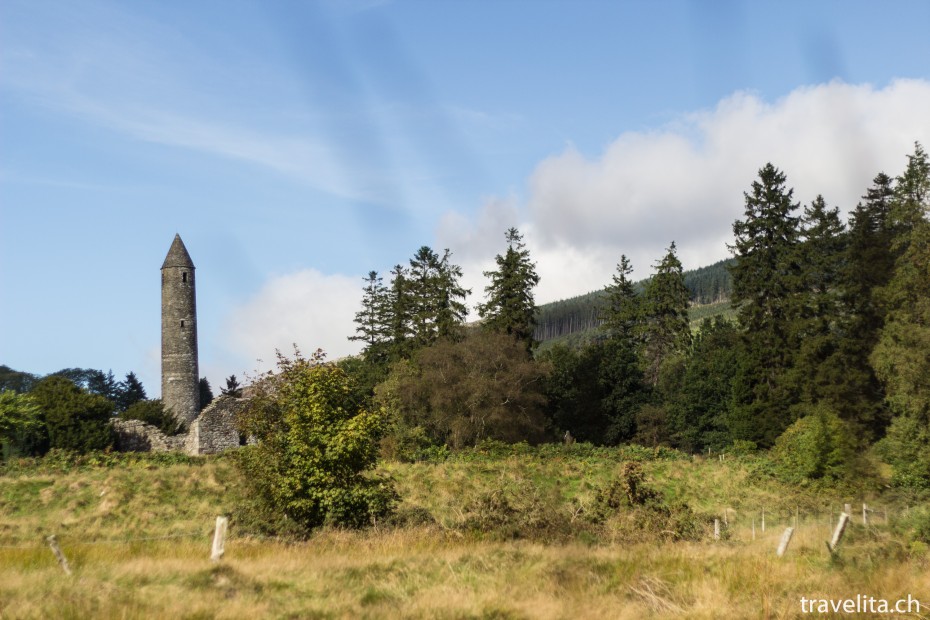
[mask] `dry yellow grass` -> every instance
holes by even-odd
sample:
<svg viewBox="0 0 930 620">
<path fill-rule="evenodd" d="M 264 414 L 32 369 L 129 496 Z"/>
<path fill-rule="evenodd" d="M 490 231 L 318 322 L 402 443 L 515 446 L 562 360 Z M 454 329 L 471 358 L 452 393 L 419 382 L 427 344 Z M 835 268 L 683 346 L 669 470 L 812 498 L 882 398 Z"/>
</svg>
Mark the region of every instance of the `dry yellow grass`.
<svg viewBox="0 0 930 620">
<path fill-rule="evenodd" d="M 780 532 L 768 532 L 756 540 L 623 546 L 478 541 L 428 528 L 357 532 L 323 531 L 302 545 L 234 538 L 227 545 L 227 556 L 219 565 L 209 563 L 209 540 L 126 544 L 63 544 L 75 573 L 70 578 L 61 571 L 47 547 L 0 550 L 0 618 L 654 618 L 799 618 L 801 597 L 854 598 L 857 593 L 896 600 L 909 594 L 930 603 L 930 572 L 926 557 L 890 556 L 864 534 L 852 542 L 831 562 L 819 530 L 801 527 L 786 558 L 776 559 L 774 549 Z"/>
<path fill-rule="evenodd" d="M 471 462 L 454 461 L 387 466 L 398 482 L 404 507 L 427 507 L 439 523 L 423 527 L 381 528 L 360 532 L 323 530 L 301 545 L 243 538 L 234 520 L 225 558 L 218 566 L 208 561 L 214 516 L 229 513 L 241 489 L 229 459 L 207 459 L 189 463 L 90 468 L 49 473 L 41 468 L 0 476 L 0 618 L 551 618 L 801 618 L 800 597 L 840 599 L 864 595 L 893 599 L 912 595 L 930 604 L 930 557 L 925 549 L 892 533 L 879 516 L 869 530 L 855 523 L 835 558 L 826 550 L 829 514 L 818 507 L 819 495 L 752 478 L 741 464 L 694 460 L 646 462 L 649 480 L 668 497 L 686 501 L 708 517 L 728 508 L 730 526 L 723 541 L 624 544 L 608 539 L 569 542 L 489 540 L 452 527 L 465 500 L 484 490 L 524 482 L 567 499 L 587 500 L 614 475 L 617 464 L 592 458 L 509 457 Z M 778 539 L 799 504 L 801 524 L 785 558 L 774 557 Z M 46 534 L 57 533 L 75 574 L 66 577 L 43 540 Z M 750 527 L 760 505 L 768 506 L 766 533 L 757 521 L 755 541 Z M 127 542 L 125 538 L 180 537 Z"/>
</svg>

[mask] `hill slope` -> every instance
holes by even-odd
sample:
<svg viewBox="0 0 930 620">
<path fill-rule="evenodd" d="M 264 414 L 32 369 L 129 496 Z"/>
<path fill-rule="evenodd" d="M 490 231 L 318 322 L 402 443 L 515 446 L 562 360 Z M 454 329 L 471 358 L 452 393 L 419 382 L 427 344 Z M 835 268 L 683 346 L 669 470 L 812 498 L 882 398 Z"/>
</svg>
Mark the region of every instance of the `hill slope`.
<svg viewBox="0 0 930 620">
<path fill-rule="evenodd" d="M 560 339 L 571 344 L 583 343 L 592 336 L 583 334 L 600 326 L 601 322 L 600 316 L 604 298 L 604 290 L 599 290 L 579 296 L 541 305 L 537 315 L 537 326 L 534 336 L 536 340 L 542 343 L 556 339 Z M 696 307 L 705 307 L 698 318 L 702 318 L 724 312 L 729 309 L 728 301 L 732 290 L 732 280 L 727 267 L 734 259 L 726 259 L 711 265 L 684 272 L 685 285 L 691 294 L 691 303 Z M 636 283 L 637 290 L 642 291 L 648 279 Z M 565 338 L 571 335 L 578 335 L 574 338 Z"/>
</svg>

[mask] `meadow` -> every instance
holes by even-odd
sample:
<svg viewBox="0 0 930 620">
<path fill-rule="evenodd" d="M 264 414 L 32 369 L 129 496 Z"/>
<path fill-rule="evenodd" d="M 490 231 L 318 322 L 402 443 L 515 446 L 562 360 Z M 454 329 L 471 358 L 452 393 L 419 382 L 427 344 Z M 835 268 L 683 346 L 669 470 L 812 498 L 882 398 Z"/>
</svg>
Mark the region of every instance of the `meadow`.
<svg viewBox="0 0 930 620">
<path fill-rule="evenodd" d="M 667 450 L 573 446 L 512 447 L 495 444 L 413 463 L 384 462 L 380 469 L 394 478 L 401 499 L 394 519 L 360 531 L 322 528 L 303 540 L 267 537 L 243 507 L 249 502 L 230 456 L 104 455 L 11 463 L 0 474 L 0 618 L 665 618 L 802 618 L 801 597 L 839 599 L 864 595 L 894 600 L 911 596 L 930 604 L 930 554 L 924 537 L 930 535 L 926 498 L 886 488 L 879 479 L 852 489 L 785 485 L 773 476 L 765 456 L 690 456 Z M 663 507 L 658 512 L 626 507 L 594 520 L 605 494 L 628 462 L 637 462 Z M 230 535 L 223 560 L 212 564 L 209 557 L 214 520 L 220 514 L 231 515 Z M 835 554 L 825 544 L 843 503 L 852 503 L 857 513 Z M 55 533 L 74 573 L 65 575 L 44 539 Z M 797 519 L 797 530 L 784 558 L 774 555 L 779 538 Z M 872 507 L 868 527 L 860 520 L 863 501 Z M 713 519 L 721 522 L 721 540 L 713 539 Z M 926 606 L 918 614 L 898 617 L 929 617 Z"/>
</svg>

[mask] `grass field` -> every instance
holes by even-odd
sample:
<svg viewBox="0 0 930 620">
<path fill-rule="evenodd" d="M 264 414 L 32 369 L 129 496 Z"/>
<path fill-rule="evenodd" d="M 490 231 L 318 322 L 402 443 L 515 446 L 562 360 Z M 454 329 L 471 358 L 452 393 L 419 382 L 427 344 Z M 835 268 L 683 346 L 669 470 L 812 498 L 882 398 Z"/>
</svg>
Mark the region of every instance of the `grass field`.
<svg viewBox="0 0 930 620">
<path fill-rule="evenodd" d="M 256 537 L 238 517 L 242 488 L 230 458 L 130 458 L 95 464 L 24 464 L 8 468 L 0 478 L 0 618 L 620 618 L 683 617 L 710 618 L 801 617 L 800 597 L 838 599 L 866 595 L 890 599 L 912 596 L 930 604 L 930 554 L 913 533 L 927 514 L 916 507 L 919 497 L 874 492 L 873 488 L 834 490 L 788 487 L 767 474 L 764 461 L 756 458 L 704 459 L 637 449 L 595 449 L 579 446 L 467 451 L 436 462 L 385 464 L 402 498 L 398 521 L 362 531 L 321 530 L 303 542 L 287 542 Z M 623 460 L 639 459 L 648 481 L 668 503 L 687 502 L 702 533 L 692 541 L 631 529 L 621 515 L 599 527 L 581 525 L 598 492 L 615 478 Z M 827 552 L 831 515 L 844 501 L 875 506 L 869 528 L 856 519 L 836 555 Z M 212 527 L 217 514 L 233 516 L 224 560 L 216 565 L 209 561 Z M 502 520 L 477 509 L 487 497 L 506 497 L 515 510 Z M 74 572 L 65 576 L 43 539 L 55 532 Z M 801 523 L 784 559 L 773 553 L 782 532 L 798 515 Z M 727 514 L 722 540 L 713 541 L 711 523 Z M 559 518 L 526 520 L 534 512 Z M 761 532 L 761 509 L 766 508 L 767 529 Z"/>
</svg>

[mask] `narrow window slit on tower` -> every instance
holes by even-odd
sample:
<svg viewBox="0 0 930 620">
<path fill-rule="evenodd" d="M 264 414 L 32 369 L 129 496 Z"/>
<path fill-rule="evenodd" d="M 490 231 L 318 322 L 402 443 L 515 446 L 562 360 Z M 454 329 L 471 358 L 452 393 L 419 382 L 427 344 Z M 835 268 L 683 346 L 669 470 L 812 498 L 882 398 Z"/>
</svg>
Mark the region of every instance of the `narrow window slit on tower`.
<svg viewBox="0 0 930 620">
<path fill-rule="evenodd" d="M 187 272 L 182 272 L 182 282 L 187 282 Z"/>
<path fill-rule="evenodd" d="M 183 328 L 185 325 L 185 321 L 183 320 L 180 321 L 180 326 Z"/>
</svg>

